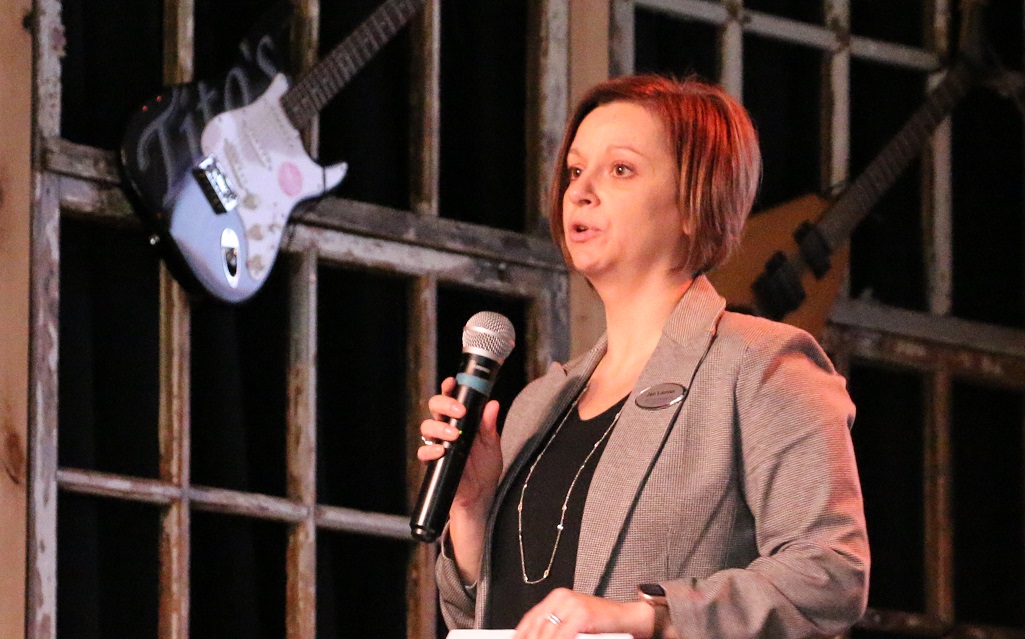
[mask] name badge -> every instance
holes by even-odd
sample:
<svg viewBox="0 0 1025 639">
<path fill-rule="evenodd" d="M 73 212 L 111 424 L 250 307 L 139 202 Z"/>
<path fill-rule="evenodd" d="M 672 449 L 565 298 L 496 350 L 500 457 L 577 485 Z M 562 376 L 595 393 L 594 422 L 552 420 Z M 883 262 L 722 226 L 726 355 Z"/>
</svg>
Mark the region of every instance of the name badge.
<svg viewBox="0 0 1025 639">
<path fill-rule="evenodd" d="M 639 407 L 650 410 L 663 409 L 674 405 L 683 400 L 686 394 L 686 388 L 679 384 L 673 383 L 664 383 L 647 388 L 640 393 L 634 401 Z"/>
</svg>

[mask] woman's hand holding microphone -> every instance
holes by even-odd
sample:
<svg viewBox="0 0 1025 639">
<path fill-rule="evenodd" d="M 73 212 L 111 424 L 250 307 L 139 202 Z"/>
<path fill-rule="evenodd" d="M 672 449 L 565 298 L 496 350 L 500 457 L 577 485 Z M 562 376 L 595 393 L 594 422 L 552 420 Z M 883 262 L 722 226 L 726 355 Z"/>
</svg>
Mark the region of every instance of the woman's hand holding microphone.
<svg viewBox="0 0 1025 639">
<path fill-rule="evenodd" d="M 502 454 L 497 430 L 498 402 L 492 399 L 485 405 L 479 428 L 468 455 L 465 468 L 449 513 L 449 539 L 464 583 L 471 584 L 478 581 L 486 521 L 502 470 Z M 432 417 L 421 423 L 421 436 L 426 442 L 417 450 L 417 458 L 426 464 L 442 457 L 446 449 L 440 442 L 455 440 L 460 433 L 448 423 L 448 419 L 464 417 L 466 409 L 452 395 L 456 387 L 456 380 L 450 376 L 441 383 L 441 394 L 431 397 L 427 403 Z"/>
</svg>

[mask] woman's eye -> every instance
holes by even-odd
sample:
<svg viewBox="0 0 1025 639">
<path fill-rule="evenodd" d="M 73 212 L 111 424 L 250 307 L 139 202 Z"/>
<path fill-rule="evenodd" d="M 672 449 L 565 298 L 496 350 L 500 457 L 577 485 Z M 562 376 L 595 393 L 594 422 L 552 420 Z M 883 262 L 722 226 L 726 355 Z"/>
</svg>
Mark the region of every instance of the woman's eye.
<svg viewBox="0 0 1025 639">
<path fill-rule="evenodd" d="M 567 170 L 568 175 L 571 180 L 575 179 L 580 176 L 582 170 L 578 167 L 568 167 Z"/>
<path fill-rule="evenodd" d="M 630 174 L 631 170 L 629 166 L 624 164 L 616 164 L 613 169 L 616 176 L 625 176 Z"/>
</svg>

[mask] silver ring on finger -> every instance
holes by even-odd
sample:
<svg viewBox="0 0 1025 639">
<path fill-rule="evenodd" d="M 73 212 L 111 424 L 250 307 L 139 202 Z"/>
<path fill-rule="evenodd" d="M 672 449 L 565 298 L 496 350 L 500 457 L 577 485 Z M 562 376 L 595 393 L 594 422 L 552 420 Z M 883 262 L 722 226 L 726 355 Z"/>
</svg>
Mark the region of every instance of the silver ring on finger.
<svg viewBox="0 0 1025 639">
<path fill-rule="evenodd" d="M 547 616 L 547 620 L 556 626 L 560 626 L 563 622 L 563 620 L 553 613 L 549 613 Z"/>
</svg>

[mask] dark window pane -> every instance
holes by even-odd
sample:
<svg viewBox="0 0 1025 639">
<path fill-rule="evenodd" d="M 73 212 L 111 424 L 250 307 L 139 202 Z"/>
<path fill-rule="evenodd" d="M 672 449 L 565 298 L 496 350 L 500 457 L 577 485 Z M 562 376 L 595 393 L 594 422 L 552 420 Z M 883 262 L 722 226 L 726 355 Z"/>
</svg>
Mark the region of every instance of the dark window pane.
<svg viewBox="0 0 1025 639">
<path fill-rule="evenodd" d="M 190 635 L 197 637 L 215 637 L 225 639 L 279 639 L 285 635 L 285 604 L 287 527 L 280 523 L 197 511 L 192 514 L 192 534 L 190 564 Z"/>
<path fill-rule="evenodd" d="M 527 3 L 523 0 L 495 0 L 488 2 L 441 2 L 441 118 L 440 209 L 444 217 L 522 232 L 525 226 L 526 154 L 526 61 Z"/>
<path fill-rule="evenodd" d="M 1012 102 L 989 91 L 975 91 L 961 103 L 953 115 L 953 312 L 958 317 L 1014 327 L 1025 327 L 1025 208 L 1023 204 L 1023 177 L 1025 170 L 1023 155 L 1023 129 L 1020 115 Z"/>
<path fill-rule="evenodd" d="M 195 36 L 194 40 L 195 54 L 195 79 L 212 82 L 216 79 L 222 80 L 229 68 L 242 59 L 241 42 L 252 34 L 267 27 L 264 21 L 269 19 L 272 9 L 281 0 L 195 0 Z"/>
<path fill-rule="evenodd" d="M 954 383 L 952 396 L 954 469 L 954 554 L 956 618 L 962 622 L 1025 628 L 1025 513 L 1025 439 L 1022 434 L 1025 421 L 1025 396 L 1020 392 L 984 387 L 966 383 Z"/>
<path fill-rule="evenodd" d="M 481 311 L 497 312 L 505 316 L 512 322 L 516 335 L 517 345 L 503 365 L 490 398 L 500 401 L 499 425 L 503 424 L 505 415 L 512 400 L 526 384 L 526 355 L 528 351 L 526 324 L 526 303 L 522 300 L 498 296 L 490 293 L 455 287 L 444 287 L 439 290 L 438 311 L 438 382 L 457 373 L 461 355 L 462 343 L 462 330 L 469 318 Z"/>
<path fill-rule="evenodd" d="M 98 226 L 64 217 L 61 226 L 59 399 L 59 465 L 148 477 L 158 476 L 159 309 L 158 304 L 158 264 L 143 234 Z"/>
<path fill-rule="evenodd" d="M 197 484 L 279 495 L 285 495 L 286 386 L 287 374 L 289 259 L 281 256 L 259 293 L 245 303 L 233 306 L 202 299 L 193 305 L 192 326 L 191 408 L 192 412 L 192 481 Z"/>
<path fill-rule="evenodd" d="M 344 534 L 322 530 L 318 532 L 317 557 L 317 638 L 332 639 L 339 637 L 374 637 L 399 639 L 406 636 L 406 570 L 414 547 L 410 542 Z"/>
<path fill-rule="evenodd" d="M 406 514 L 406 460 L 407 282 L 401 279 L 374 273 L 324 267 L 319 270 L 318 315 L 318 502 L 359 509 L 397 514 Z"/>
<path fill-rule="evenodd" d="M 159 585 L 158 541 L 160 536 L 159 509 L 151 505 L 61 492 L 58 499 L 57 534 L 57 636 L 78 639 L 98 639 L 102 637 L 123 637 L 156 638 L 158 629 Z"/>
<path fill-rule="evenodd" d="M 961 22 L 964 18 L 962 9 L 966 7 L 974 7 L 981 12 L 984 19 L 982 32 L 983 44 L 1000 64 L 1008 68 L 1021 71 L 1023 66 L 1023 46 L 1025 46 L 1025 32 L 1022 28 L 1024 9 L 1022 3 L 1012 2 L 959 3 L 951 4 L 951 21 L 952 47 L 959 46 Z M 972 46 L 972 42 L 966 46 Z"/>
<path fill-rule="evenodd" d="M 119 146 L 129 115 L 145 101 L 159 93 L 162 82 L 163 3 L 159 0 L 119 0 L 99 2 L 84 0 L 65 0 L 61 5 L 61 14 L 67 40 L 62 64 L 61 95 L 62 100 L 61 125 L 62 136 L 72 141 L 113 150 Z"/>
<path fill-rule="evenodd" d="M 820 91 L 822 58 L 819 51 L 757 36 L 749 36 L 744 39 L 744 102 L 757 128 L 763 157 L 763 177 L 755 210 L 763 210 L 805 194 L 819 192 Z"/>
<path fill-rule="evenodd" d="M 924 612 L 924 514 L 923 459 L 924 407 L 922 382 L 918 374 L 859 365 L 852 366 L 849 382 L 850 394 L 857 408 L 857 415 L 852 434 L 862 486 L 872 559 L 868 605 L 877 608 Z"/>
<path fill-rule="evenodd" d="M 851 30 L 854 35 L 915 46 L 924 46 L 925 19 L 922 0 L 892 0 L 888 2 L 857 1 L 851 2 L 850 10 Z"/>
<path fill-rule="evenodd" d="M 811 2 L 804 0 L 744 0 L 744 9 L 752 10 L 810 23 L 822 23 L 822 16 L 821 3 Z"/>
<path fill-rule="evenodd" d="M 868 297 L 890 305 L 920 311 L 926 308 L 921 223 L 920 160 L 916 158 L 871 210 L 871 214 L 859 224 L 852 237 L 851 284 L 853 297 Z M 851 64 L 851 182 L 858 177 L 924 101 L 925 87 L 923 73 L 854 60 Z"/>
<path fill-rule="evenodd" d="M 702 22 L 672 18 L 663 13 L 638 8 L 635 12 L 635 68 L 637 73 L 655 73 L 679 77 L 696 74 L 708 81 L 718 81 L 717 59 L 717 27 Z"/>
<path fill-rule="evenodd" d="M 320 161 L 329 164 L 345 161 L 349 164 L 348 173 L 336 192 L 343 197 L 409 210 L 410 86 L 410 46 L 409 29 L 407 25 L 381 48 L 321 113 L 320 145 Z M 345 2 L 321 3 L 321 58 L 326 57 L 381 4 L 380 0 L 352 0 Z"/>
</svg>

